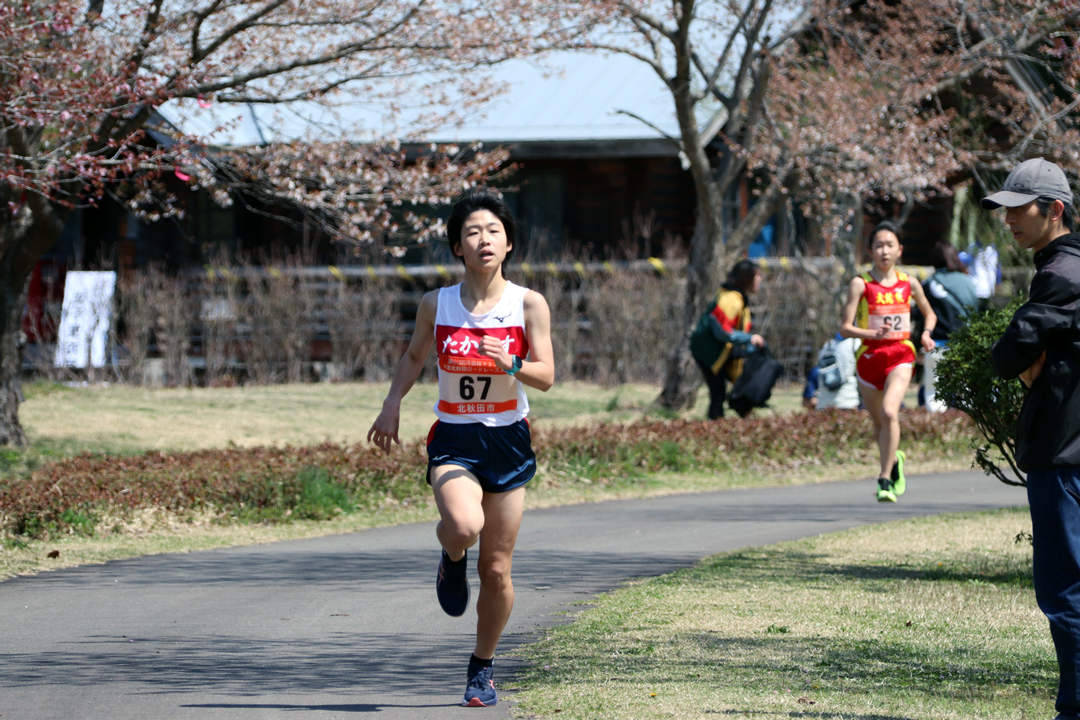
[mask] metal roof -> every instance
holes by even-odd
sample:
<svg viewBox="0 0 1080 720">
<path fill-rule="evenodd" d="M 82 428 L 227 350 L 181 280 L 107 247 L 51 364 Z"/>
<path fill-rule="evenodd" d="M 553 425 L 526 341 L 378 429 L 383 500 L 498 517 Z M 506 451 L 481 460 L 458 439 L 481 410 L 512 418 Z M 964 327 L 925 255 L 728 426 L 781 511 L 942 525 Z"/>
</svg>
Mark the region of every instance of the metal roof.
<svg viewBox="0 0 1080 720">
<path fill-rule="evenodd" d="M 462 125 L 442 127 L 419 138 L 426 142 L 530 143 L 596 141 L 642 141 L 656 153 L 667 141 L 658 142 L 665 135 L 679 136 L 671 94 L 652 68 L 628 56 L 605 53 L 561 52 L 538 61 L 520 60 L 506 62 L 490 70 L 496 82 L 506 83 L 510 89 Z M 294 139 L 351 139 L 364 141 L 393 132 L 379 108 L 357 100 L 330 110 L 311 103 L 298 103 L 288 107 L 199 103 L 192 101 L 173 101 L 161 107 L 159 112 L 177 128 L 202 137 L 208 144 L 223 146 L 247 146 Z M 655 128 L 625 113 L 630 113 L 651 123 Z"/>
</svg>

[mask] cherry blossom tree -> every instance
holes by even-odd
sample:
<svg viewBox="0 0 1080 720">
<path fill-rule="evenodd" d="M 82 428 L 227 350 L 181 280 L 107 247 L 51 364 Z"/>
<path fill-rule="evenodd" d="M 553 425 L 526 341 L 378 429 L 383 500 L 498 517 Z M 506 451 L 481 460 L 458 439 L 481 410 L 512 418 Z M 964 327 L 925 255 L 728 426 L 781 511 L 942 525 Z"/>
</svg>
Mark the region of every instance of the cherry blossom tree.
<svg viewBox="0 0 1080 720">
<path fill-rule="evenodd" d="M 874 194 L 912 199 L 947 187 L 964 175 L 1008 166 L 1015 158 L 1040 151 L 1075 162 L 1076 48 L 1077 1 L 928 0 L 919 2 L 832 0 L 722 0 L 717 2 L 614 0 L 606 4 L 614 16 L 577 47 L 627 54 L 651 66 L 670 89 L 680 134 L 674 141 L 694 182 L 698 209 L 687 271 L 683 342 L 673 349 L 659 402 L 669 408 L 685 407 L 692 399 L 699 375 L 688 354 L 688 334 L 734 260 L 741 256 L 771 217 L 795 196 L 838 240 L 858 238 L 863 201 Z M 755 197 L 751 209 L 741 218 L 724 205 L 747 176 Z"/>
<path fill-rule="evenodd" d="M 1077 102 L 1078 58 L 1074 47 L 1080 12 L 1079 3 L 929 0 L 921 3 L 867 2 L 849 4 L 834 2 L 816 6 L 817 21 L 783 50 L 766 104 L 773 135 L 759 156 L 769 165 L 769 156 L 789 147 L 798 147 L 796 196 L 832 237 L 834 251 L 849 276 L 854 272 L 857 244 L 863 240 L 862 218 L 879 200 L 900 201 L 897 219 L 904 220 L 916 201 L 930 195 L 947 196 L 976 179 L 984 190 L 994 191 L 1010 168 L 1030 156 L 1050 157 L 1075 172 L 1080 166 Z"/>
<path fill-rule="evenodd" d="M 165 174 L 205 189 L 225 204 L 236 189 L 268 201 L 288 203 L 318 219 L 338 238 L 363 243 L 378 234 L 438 232 L 438 225 L 403 208 L 443 202 L 496 170 L 506 157 L 503 151 L 485 153 L 475 148 L 434 147 L 420 157 L 405 157 L 397 134 L 387 137 L 350 122 L 345 103 L 361 103 L 386 124 L 416 132 L 463 117 L 500 90 L 483 72 L 495 62 L 572 40 L 594 20 L 585 10 L 567 5 L 540 6 L 527 0 L 444 1 L 415 0 L 0 0 L 0 444 L 25 444 L 18 417 L 20 363 L 17 339 L 26 283 L 38 259 L 55 243 L 70 213 L 111 193 L 152 219 L 179 210 L 163 190 Z M 320 115 L 320 135 L 285 139 L 260 148 L 208 150 L 208 137 L 192 131 L 187 121 L 199 114 L 225 118 L 207 131 L 228 130 L 229 107 L 269 106 Z"/>
</svg>

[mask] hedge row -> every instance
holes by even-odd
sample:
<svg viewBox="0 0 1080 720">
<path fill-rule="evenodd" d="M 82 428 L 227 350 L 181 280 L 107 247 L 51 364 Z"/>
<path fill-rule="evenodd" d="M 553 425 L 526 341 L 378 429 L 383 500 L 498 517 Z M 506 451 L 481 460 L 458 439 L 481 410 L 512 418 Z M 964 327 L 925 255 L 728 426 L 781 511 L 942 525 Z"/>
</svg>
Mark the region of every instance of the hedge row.
<svg viewBox="0 0 1080 720">
<path fill-rule="evenodd" d="M 123 517 L 142 510 L 164 511 L 182 518 L 209 511 L 227 520 L 254 521 L 293 518 L 323 518 L 357 509 L 373 511 L 389 503 L 397 505 L 427 499 L 429 492 L 422 481 L 427 459 L 422 444 L 409 444 L 388 455 L 368 444 L 344 445 L 325 443 L 317 446 L 241 448 L 121 457 L 84 454 L 39 468 L 27 478 L 0 479 L 0 530 L 9 535 L 47 536 L 59 532 L 93 532 L 103 517 Z M 877 448 L 870 438 L 872 425 L 866 413 L 817 412 L 716 421 L 668 420 L 541 430 L 534 432 L 534 444 L 540 463 L 539 482 L 566 477 L 602 482 L 639 478 L 648 473 L 669 470 L 723 470 L 735 467 L 775 470 L 807 464 L 836 464 L 873 461 Z M 910 411 L 900 416 L 905 446 L 920 446 L 920 455 L 957 455 L 967 449 L 974 428 L 966 416 L 953 411 L 940 416 Z"/>
</svg>

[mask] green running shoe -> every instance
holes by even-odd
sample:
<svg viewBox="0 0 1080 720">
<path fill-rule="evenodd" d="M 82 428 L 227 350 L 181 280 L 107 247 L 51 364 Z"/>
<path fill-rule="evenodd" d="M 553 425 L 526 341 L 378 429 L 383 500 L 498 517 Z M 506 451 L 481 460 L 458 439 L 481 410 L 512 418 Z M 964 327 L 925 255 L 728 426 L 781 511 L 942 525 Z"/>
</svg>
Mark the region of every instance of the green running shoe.
<svg viewBox="0 0 1080 720">
<path fill-rule="evenodd" d="M 896 453 L 896 459 L 891 473 L 892 491 L 896 497 L 903 495 L 906 489 L 906 481 L 904 473 L 904 465 L 906 457 L 904 451 L 898 450 Z"/>
<path fill-rule="evenodd" d="M 878 479 L 879 488 L 877 492 L 877 502 L 891 502 L 895 503 L 897 499 L 892 489 L 892 481 L 888 478 L 883 477 Z"/>
</svg>

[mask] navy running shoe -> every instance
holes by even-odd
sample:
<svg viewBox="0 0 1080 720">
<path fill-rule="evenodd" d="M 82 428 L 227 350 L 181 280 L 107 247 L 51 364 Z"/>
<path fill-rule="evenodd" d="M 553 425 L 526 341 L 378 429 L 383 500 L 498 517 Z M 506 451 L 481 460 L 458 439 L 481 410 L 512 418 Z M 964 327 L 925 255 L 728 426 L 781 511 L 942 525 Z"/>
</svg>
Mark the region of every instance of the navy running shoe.
<svg viewBox="0 0 1080 720">
<path fill-rule="evenodd" d="M 493 666 L 487 666 L 482 668 L 473 676 L 469 678 L 462 702 L 462 706 L 475 707 L 491 707 L 497 704 L 497 694 L 493 680 Z"/>
<path fill-rule="evenodd" d="M 467 576 L 467 551 L 460 561 L 456 562 L 451 561 L 444 549 L 439 566 L 436 583 L 437 596 L 441 607 L 449 615 L 455 617 L 461 616 L 468 607 L 470 592 Z"/>
</svg>

